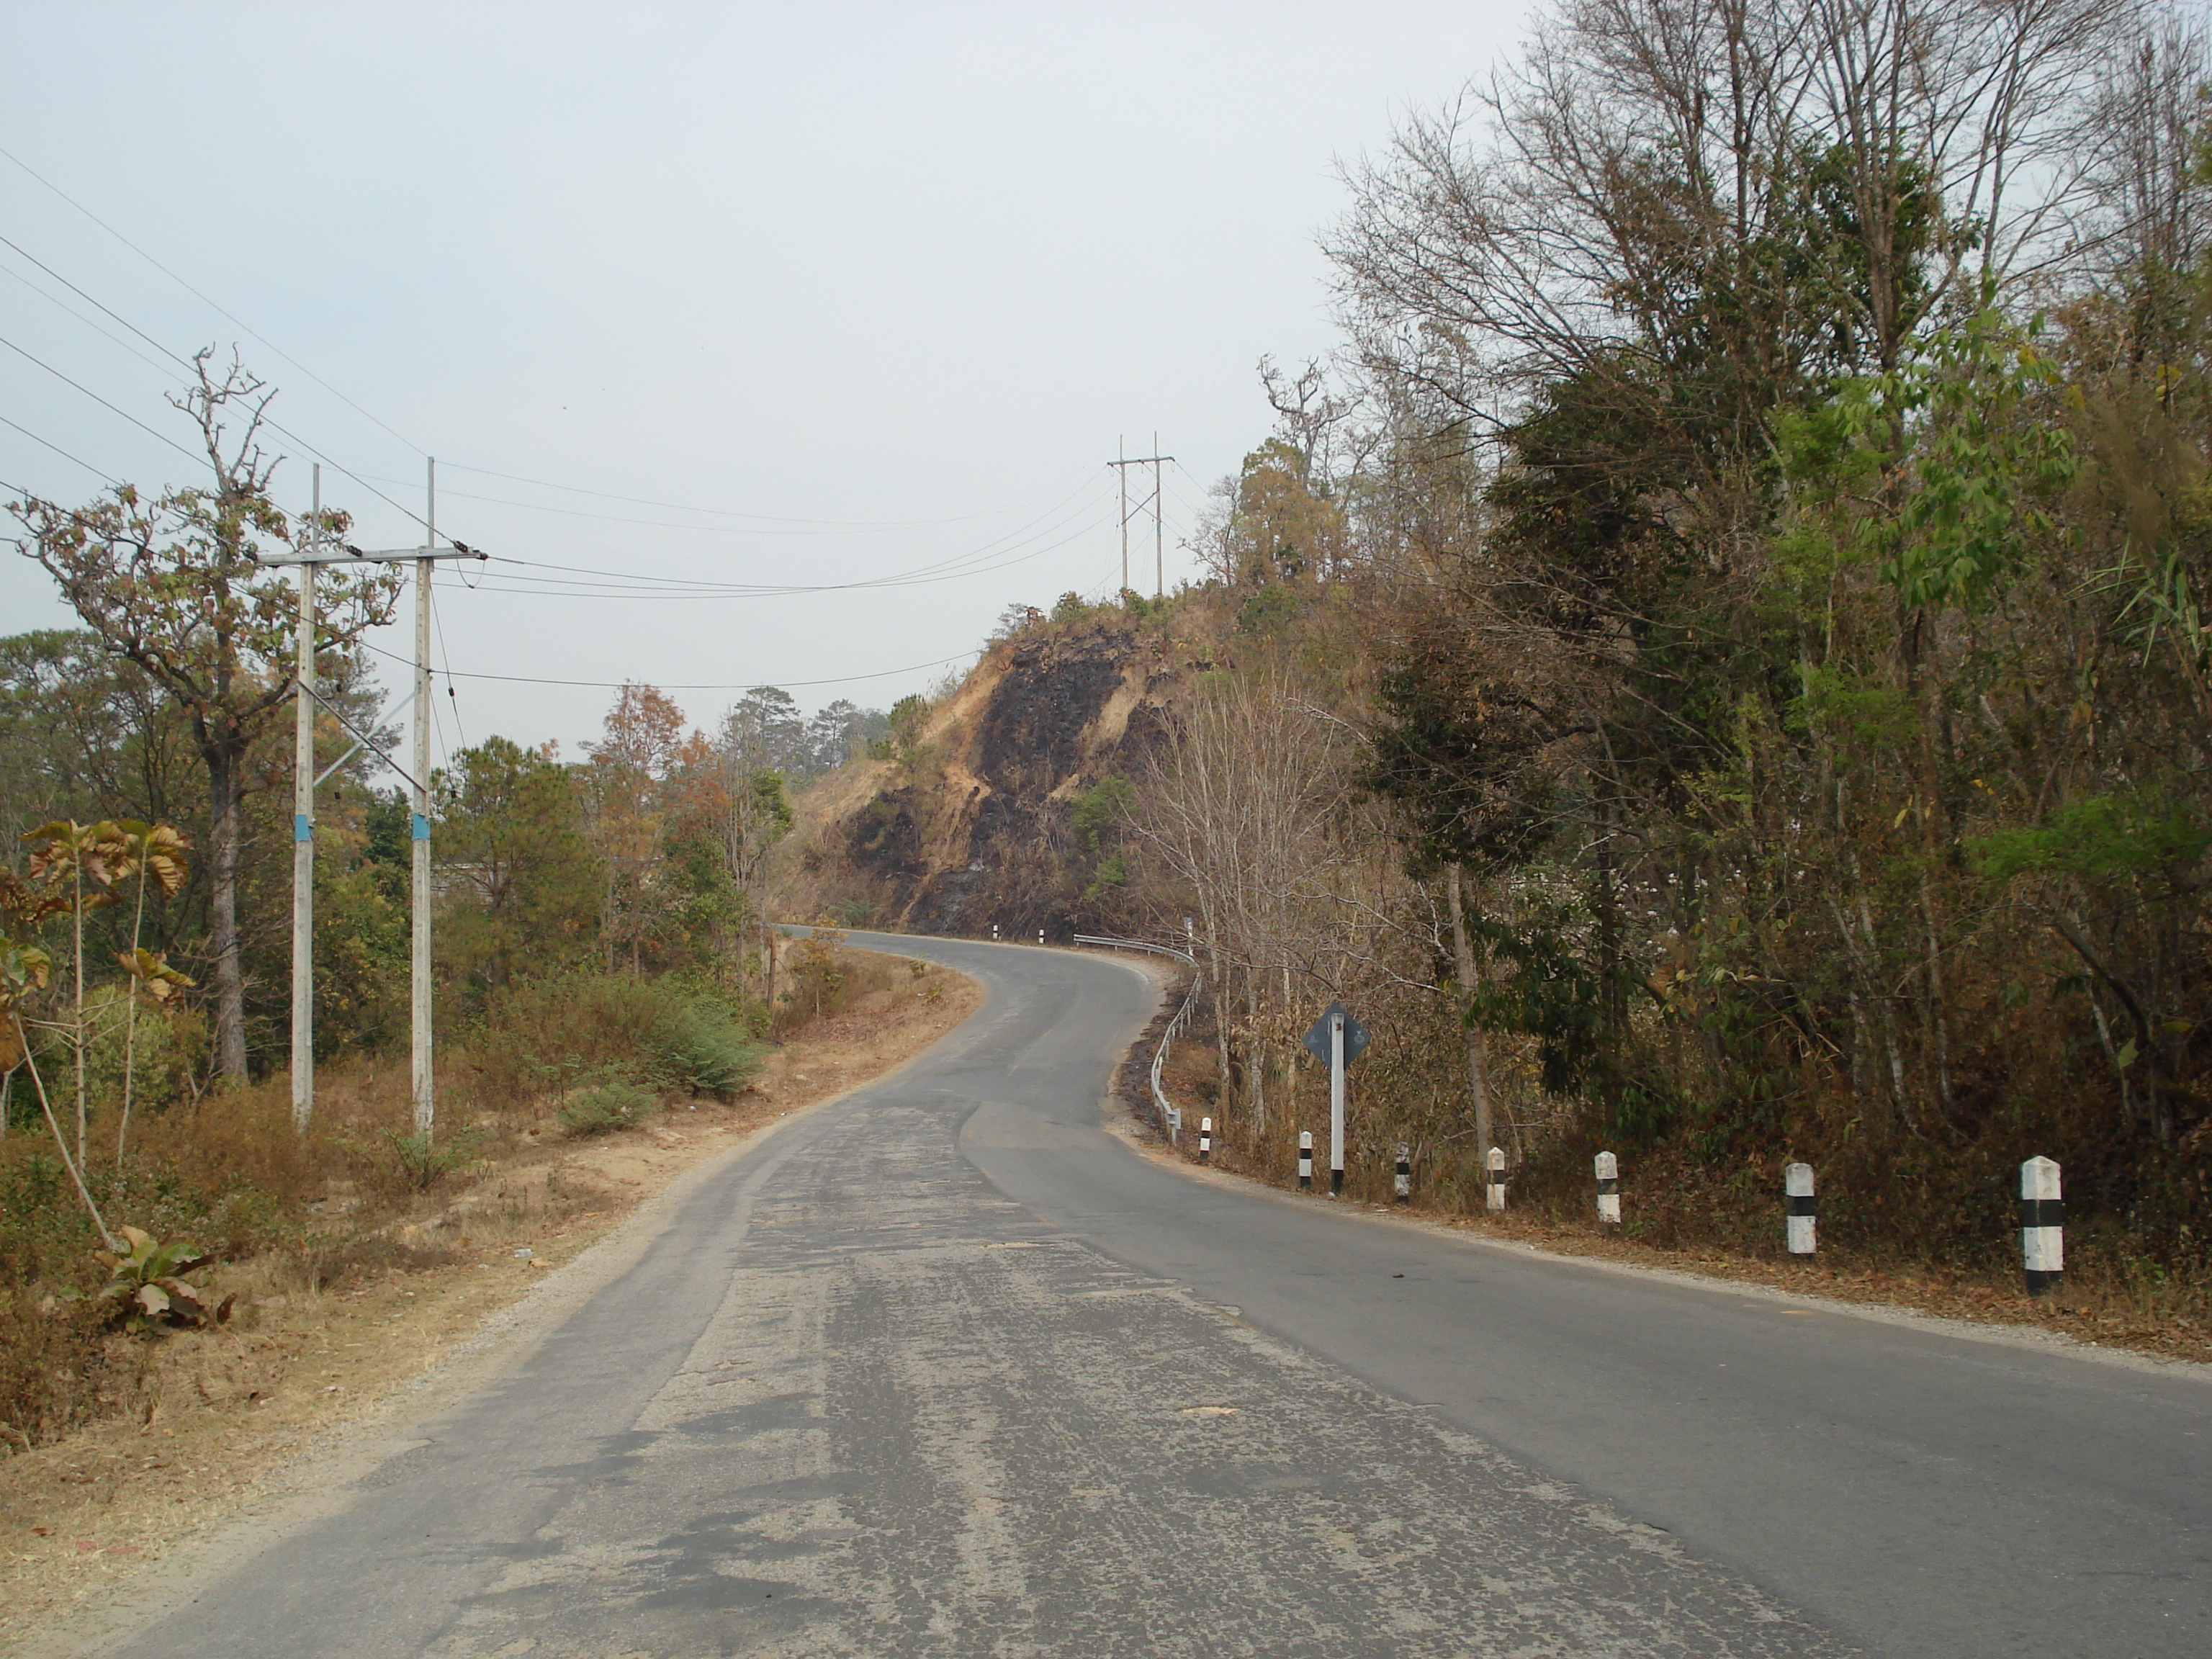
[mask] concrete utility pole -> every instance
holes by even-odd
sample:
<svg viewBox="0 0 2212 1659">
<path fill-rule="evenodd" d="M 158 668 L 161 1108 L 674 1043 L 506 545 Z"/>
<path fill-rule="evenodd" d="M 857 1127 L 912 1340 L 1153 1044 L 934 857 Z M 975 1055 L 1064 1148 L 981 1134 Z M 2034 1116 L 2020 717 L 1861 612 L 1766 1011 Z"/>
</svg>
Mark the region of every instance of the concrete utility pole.
<svg viewBox="0 0 2212 1659">
<path fill-rule="evenodd" d="M 1164 597 L 1164 476 L 1162 471 L 1163 459 L 1158 453 L 1158 435 L 1155 431 L 1152 461 L 1155 476 L 1153 494 L 1156 552 L 1156 599 Z"/>
<path fill-rule="evenodd" d="M 434 1124 L 431 959 L 431 878 L 428 781 L 430 769 L 432 703 L 428 661 L 431 629 L 431 575 L 436 538 L 434 458 L 427 458 L 425 556 L 416 560 L 416 650 L 412 797 L 410 816 L 411 880 L 410 1079 L 415 1133 L 428 1137 Z"/>
<path fill-rule="evenodd" d="M 313 793 L 315 784 L 313 711 L 316 694 L 315 611 L 315 566 L 312 555 L 320 548 L 320 465 L 313 468 L 313 507 L 307 557 L 298 565 L 298 636 L 295 658 L 295 754 L 291 1052 L 291 1104 L 295 1129 L 304 1133 L 312 1115 L 313 1094 Z"/>
<path fill-rule="evenodd" d="M 1154 520 L 1156 550 L 1156 598 L 1164 596 L 1164 464 L 1176 458 L 1158 453 L 1158 435 L 1155 432 L 1154 454 L 1141 458 L 1121 458 L 1108 465 L 1118 470 L 1121 476 L 1121 526 L 1122 590 L 1128 591 L 1128 532 L 1130 516 L 1126 468 L 1135 465 L 1151 465 L 1154 471 L 1154 486 L 1149 502 L 1139 501 L 1139 514 L 1148 510 Z"/>
<path fill-rule="evenodd" d="M 427 1136 L 433 1127 L 428 796 L 431 705 L 429 689 L 430 572 L 435 561 L 489 556 L 457 542 L 442 550 L 434 544 L 434 459 L 429 461 L 426 544 L 418 548 L 375 551 L 323 543 L 319 525 L 299 553 L 260 556 L 260 565 L 300 567 L 299 642 L 295 659 L 297 714 L 295 730 L 292 1103 L 295 1125 L 304 1130 L 313 1111 L 313 788 L 363 747 L 374 752 L 410 786 L 412 869 L 411 1076 L 415 1128 Z M 391 564 L 413 561 L 416 574 L 416 657 L 413 694 L 413 772 L 401 767 L 322 697 L 314 672 L 314 568 L 320 565 Z M 319 777 L 313 765 L 313 705 L 324 706 L 356 740 L 355 746 Z M 320 512 L 319 472 L 315 471 L 314 510 Z"/>
<path fill-rule="evenodd" d="M 1117 472 L 1120 493 L 1121 589 L 1127 592 L 1128 586 L 1128 510 L 1126 441 L 1117 439 L 1117 461 L 1113 464 Z"/>
</svg>

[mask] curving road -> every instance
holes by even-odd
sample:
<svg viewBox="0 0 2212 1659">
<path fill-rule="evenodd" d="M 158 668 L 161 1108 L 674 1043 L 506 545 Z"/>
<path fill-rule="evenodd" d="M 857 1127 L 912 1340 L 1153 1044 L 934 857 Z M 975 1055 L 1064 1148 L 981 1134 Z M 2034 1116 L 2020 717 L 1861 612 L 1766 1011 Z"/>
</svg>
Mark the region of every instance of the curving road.
<svg viewBox="0 0 2212 1659">
<path fill-rule="evenodd" d="M 905 1071 L 779 1127 L 694 1190 L 641 1256 L 498 1381 L 428 1422 L 323 1515 L 293 1529 L 112 1650 L 144 1659 L 466 1656 L 1334 1655 L 2145 1656 L 2212 1653 L 2212 1391 L 2206 1369 L 2133 1366 L 1493 1246 L 1302 1197 L 1184 1176 L 1105 1132 L 1109 1070 L 1155 1004 L 1153 986 L 1121 963 L 1036 948 L 854 934 L 854 941 L 952 964 L 989 987 L 986 1009 Z"/>
</svg>

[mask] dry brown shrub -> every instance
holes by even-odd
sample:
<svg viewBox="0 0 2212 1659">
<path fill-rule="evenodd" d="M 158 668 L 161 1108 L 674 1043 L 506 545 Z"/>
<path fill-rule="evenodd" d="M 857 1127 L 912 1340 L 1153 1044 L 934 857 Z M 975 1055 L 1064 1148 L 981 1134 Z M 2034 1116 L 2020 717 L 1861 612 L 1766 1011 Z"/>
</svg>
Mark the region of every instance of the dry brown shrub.
<svg viewBox="0 0 2212 1659">
<path fill-rule="evenodd" d="M 452 1088 L 478 1114 L 534 1114 L 544 1103 L 563 1095 L 581 1078 L 614 1067 L 635 1067 L 640 1061 L 641 1039 L 685 994 L 669 981 L 617 975 L 575 975 L 504 987 L 489 1000 L 483 1021 L 468 1033 L 447 1068 Z"/>
<path fill-rule="evenodd" d="M 12 1453 L 52 1443 L 82 1424 L 134 1403 L 145 1370 L 144 1344 L 136 1338 L 113 1334 L 106 1310 L 83 1302 L 51 1303 L 25 1287 L 13 1286 L 0 1294 L 0 1439 Z"/>
</svg>

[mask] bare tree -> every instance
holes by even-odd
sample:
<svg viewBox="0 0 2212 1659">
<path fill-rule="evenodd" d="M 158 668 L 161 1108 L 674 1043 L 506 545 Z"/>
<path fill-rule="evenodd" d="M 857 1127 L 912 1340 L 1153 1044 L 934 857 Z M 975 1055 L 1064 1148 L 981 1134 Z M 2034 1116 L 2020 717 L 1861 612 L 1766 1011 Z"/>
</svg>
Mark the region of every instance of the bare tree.
<svg viewBox="0 0 2212 1659">
<path fill-rule="evenodd" d="M 1732 0 L 1564 0 L 1538 19 L 1522 57 L 1443 111 L 1409 119 L 1386 155 L 1350 171 L 1355 206 L 1326 240 L 1354 340 L 1370 364 L 1410 382 L 1480 436 L 1511 422 L 1536 384 L 1575 377 L 1617 387 L 1685 351 L 1723 355 L 1752 414 L 1772 398 L 1758 391 L 1812 364 L 1845 371 L 1894 365 L 1907 339 L 1938 309 L 2044 273 L 2079 252 L 2097 205 L 2094 134 L 2101 75 L 2141 37 L 2147 8 L 2129 0 L 1824 0 L 1808 8 Z"/>
</svg>

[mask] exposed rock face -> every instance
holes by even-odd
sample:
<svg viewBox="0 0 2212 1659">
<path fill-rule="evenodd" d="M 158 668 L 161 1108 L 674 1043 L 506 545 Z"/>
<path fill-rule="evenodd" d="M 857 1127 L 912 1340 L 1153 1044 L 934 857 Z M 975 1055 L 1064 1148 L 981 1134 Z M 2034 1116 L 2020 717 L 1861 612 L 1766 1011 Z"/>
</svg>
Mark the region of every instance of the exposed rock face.
<svg viewBox="0 0 2212 1659">
<path fill-rule="evenodd" d="M 1036 629 L 993 647 L 957 692 L 933 712 L 910 761 L 863 763 L 828 779 L 802 799 L 781 892 L 787 914 L 842 913 L 922 932 L 986 933 L 994 921 L 1006 937 L 1066 933 L 1095 921 L 1069 868 L 1069 802 L 1105 775 L 1139 775 L 1159 739 L 1164 703 L 1182 678 L 1162 641 L 1109 617 L 1060 629 Z"/>
</svg>

